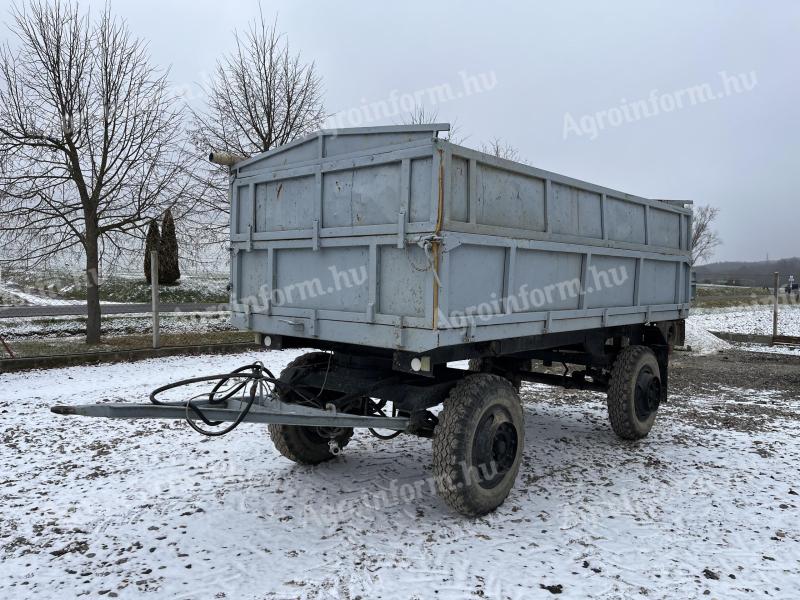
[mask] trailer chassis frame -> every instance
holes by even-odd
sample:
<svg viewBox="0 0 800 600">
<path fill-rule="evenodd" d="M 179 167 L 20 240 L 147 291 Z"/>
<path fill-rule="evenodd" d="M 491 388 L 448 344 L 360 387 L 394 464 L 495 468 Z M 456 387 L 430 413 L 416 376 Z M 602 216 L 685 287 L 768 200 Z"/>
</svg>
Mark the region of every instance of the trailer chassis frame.
<svg viewBox="0 0 800 600">
<path fill-rule="evenodd" d="M 326 371 L 307 372 L 287 383 L 268 377 L 275 387 L 268 393 L 255 398 L 244 396 L 209 402 L 114 403 L 52 406 L 55 414 L 128 419 L 185 419 L 192 423 L 193 412 L 207 423 L 240 422 L 267 423 L 306 427 L 347 427 L 391 430 L 431 438 L 438 419 L 428 410 L 442 403 L 450 391 L 464 376 L 464 370 L 447 367 L 447 362 L 472 358 L 484 360 L 483 370 L 504 376 L 517 386 L 523 381 L 601 392 L 608 391 L 609 371 L 623 343 L 648 345 L 653 351 L 658 361 L 665 399 L 667 387 L 669 350 L 678 330 L 674 321 L 647 325 L 634 325 L 532 336 L 438 348 L 422 355 L 320 341 L 309 344 L 309 339 L 278 337 L 270 339 L 270 348 L 314 347 L 335 352 Z M 329 402 L 320 408 L 282 401 L 277 392 L 278 387 L 336 391 L 344 395 L 339 400 L 365 399 L 364 407 L 375 406 L 372 399 L 393 403 L 396 415 L 353 414 L 352 407 Z M 562 374 L 535 369 L 535 360 L 546 368 L 558 362 L 565 366 Z M 583 370 L 569 371 L 568 364 L 584 366 Z M 415 359 L 426 368 L 420 371 L 413 368 Z"/>
</svg>

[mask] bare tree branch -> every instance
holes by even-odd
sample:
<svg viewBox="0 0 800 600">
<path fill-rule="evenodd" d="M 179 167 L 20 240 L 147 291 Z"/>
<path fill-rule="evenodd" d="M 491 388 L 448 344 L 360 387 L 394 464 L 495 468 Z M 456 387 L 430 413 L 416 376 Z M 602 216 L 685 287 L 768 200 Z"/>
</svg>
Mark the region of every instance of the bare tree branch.
<svg viewBox="0 0 800 600">
<path fill-rule="evenodd" d="M 0 48 L 0 237 L 4 244 L 4 261 L 26 260 L 27 264 L 44 262 L 67 249 L 81 247 L 86 260 L 88 318 L 87 341 L 99 340 L 100 324 L 98 273 L 104 251 L 116 258 L 131 238 L 143 238 L 147 222 L 190 196 L 189 157 L 182 144 L 183 108 L 169 93 L 167 75 L 151 66 L 144 43 L 132 36 L 124 22 L 112 16 L 107 7 L 95 21 L 71 2 L 34 0 L 26 7 L 12 9 L 11 32 L 17 43 L 14 49 L 7 43 Z"/>
<path fill-rule="evenodd" d="M 412 111 L 403 119 L 402 123 L 408 125 L 427 124 L 431 124 L 440 122 L 438 109 L 426 109 L 424 105 L 416 105 Z M 451 127 L 443 139 L 457 145 L 463 145 L 469 137 L 461 135 L 461 128 L 459 123 L 455 119 L 450 122 Z"/>
<path fill-rule="evenodd" d="M 691 250 L 691 260 L 693 265 L 702 262 L 706 261 L 713 255 L 715 248 L 722 243 L 717 232 L 713 229 L 713 225 L 719 213 L 719 208 L 708 205 L 694 206 L 692 227 Z"/>
<path fill-rule="evenodd" d="M 269 23 L 261 10 L 259 16 L 244 32 L 235 32 L 236 49 L 218 62 L 214 78 L 207 90 L 208 104 L 206 111 L 193 111 L 192 141 L 199 155 L 206 156 L 211 149 L 241 156 L 250 156 L 267 151 L 310 133 L 321 127 L 325 118 L 322 100 L 322 83 L 314 62 L 304 63 L 300 55 L 292 52 L 284 35 L 279 32 L 275 22 Z M 227 234 L 229 205 L 227 169 L 209 164 L 199 176 L 204 189 L 202 200 L 206 208 L 217 217 L 207 219 L 210 227 Z"/>
<path fill-rule="evenodd" d="M 497 137 L 491 140 L 487 143 L 481 145 L 481 151 L 499 158 L 519 162 L 526 162 L 521 158 L 517 148 Z"/>
</svg>

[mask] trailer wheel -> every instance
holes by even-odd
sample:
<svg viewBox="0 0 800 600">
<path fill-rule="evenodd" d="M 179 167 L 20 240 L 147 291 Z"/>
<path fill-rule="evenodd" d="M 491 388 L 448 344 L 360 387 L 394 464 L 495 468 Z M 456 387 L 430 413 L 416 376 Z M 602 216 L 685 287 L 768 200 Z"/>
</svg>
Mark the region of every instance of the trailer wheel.
<svg viewBox="0 0 800 600">
<path fill-rule="evenodd" d="M 519 470 L 524 444 L 523 412 L 519 397 L 509 382 L 504 378 L 493 374 L 479 373 L 466 376 L 449 392 L 433 436 L 433 468 L 437 490 L 445 502 L 452 508 L 465 516 L 474 517 L 490 512 L 503 503 L 513 486 Z"/>
<path fill-rule="evenodd" d="M 268 428 L 270 436 L 277 450 L 285 457 L 299 464 L 315 465 L 335 457 L 330 445 L 331 440 L 335 440 L 340 448 L 346 446 L 353 434 L 353 428 L 331 428 L 269 424 Z M 296 380 L 309 371 L 326 369 L 330 360 L 330 355 L 323 352 L 311 352 L 296 358 L 281 373 L 279 380 L 289 382 Z M 290 403 L 296 400 L 292 392 L 279 391 L 281 400 Z M 324 407 L 324 402 L 329 399 L 330 392 L 323 392 L 320 398 L 320 405 Z"/>
<path fill-rule="evenodd" d="M 651 349 L 645 346 L 633 345 L 625 348 L 619 353 L 612 368 L 607 397 L 607 403 L 610 422 L 613 430 L 621 439 L 636 440 L 646 437 L 653 426 L 662 395 L 662 384 L 659 365 L 655 355 Z"/>
</svg>

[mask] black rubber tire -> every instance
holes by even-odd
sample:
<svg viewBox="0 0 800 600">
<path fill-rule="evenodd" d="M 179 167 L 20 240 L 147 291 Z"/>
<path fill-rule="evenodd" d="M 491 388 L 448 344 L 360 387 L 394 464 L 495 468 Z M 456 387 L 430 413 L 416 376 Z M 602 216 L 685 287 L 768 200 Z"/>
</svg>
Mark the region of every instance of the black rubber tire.
<svg viewBox="0 0 800 600">
<path fill-rule="evenodd" d="M 483 359 L 479 358 L 473 358 L 468 360 L 468 370 L 475 372 L 483 372 Z"/>
<path fill-rule="evenodd" d="M 331 452 L 329 444 L 330 438 L 320 435 L 317 427 L 310 427 L 275 424 L 268 424 L 268 430 L 271 438 L 277 450 L 285 457 L 299 464 L 314 465 L 333 459 L 335 455 Z M 292 376 L 296 377 L 296 372 L 320 369 L 326 369 L 330 359 L 330 355 L 323 352 L 311 352 L 298 357 L 283 370 L 280 376 L 281 381 L 289 381 Z M 341 432 L 335 438 L 340 448 L 344 448 L 352 438 L 353 428 L 341 428 Z M 292 402 L 291 393 L 280 391 L 280 396 L 283 401 Z"/>
<path fill-rule="evenodd" d="M 449 392 L 433 436 L 433 470 L 438 493 L 448 506 L 465 516 L 476 517 L 492 511 L 503 503 L 513 486 L 520 467 L 524 446 L 524 418 L 519 397 L 508 380 L 494 374 L 476 373 L 465 377 Z M 511 427 L 514 431 L 513 443 L 503 443 L 501 454 L 499 469 L 496 463 L 488 469 L 486 464 L 476 459 L 476 452 L 491 447 L 493 453 L 496 433 L 488 443 L 481 445 L 479 429 L 486 431 L 487 418 L 490 428 L 500 423 L 496 430 Z M 486 477 L 494 473 L 495 478 Z"/>
<path fill-rule="evenodd" d="M 653 351 L 646 346 L 632 345 L 622 349 L 618 355 L 612 368 L 607 397 L 608 414 L 612 428 L 618 437 L 627 440 L 638 440 L 647 436 L 655 421 L 661 397 L 661 378 L 659 364 Z M 646 415 L 643 410 L 637 411 L 637 383 L 642 375 L 648 373 L 658 381 L 658 400 L 654 403 L 655 407 L 650 406 Z"/>
<path fill-rule="evenodd" d="M 468 360 L 468 370 L 474 372 L 481 372 L 492 373 L 494 372 L 484 367 L 485 361 L 481 358 L 473 358 Z M 507 379 L 518 393 L 521 388 L 521 378 L 512 379 L 511 377 L 507 377 L 501 373 L 497 372 L 493 373 Z"/>
</svg>

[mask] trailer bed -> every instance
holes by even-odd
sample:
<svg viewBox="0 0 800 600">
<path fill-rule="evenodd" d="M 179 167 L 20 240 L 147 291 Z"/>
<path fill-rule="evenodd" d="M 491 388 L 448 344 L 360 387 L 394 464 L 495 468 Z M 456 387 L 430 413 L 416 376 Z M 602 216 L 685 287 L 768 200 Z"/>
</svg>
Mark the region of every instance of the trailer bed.
<svg viewBox="0 0 800 600">
<path fill-rule="evenodd" d="M 691 210 L 681 203 L 646 199 L 496 157 L 450 143 L 436 136 L 449 125 L 361 128 L 321 132 L 234 165 L 231 171 L 232 322 L 238 327 L 268 335 L 356 345 L 418 353 L 460 344 L 683 319 L 688 313 L 690 294 L 690 252 Z"/>
</svg>

